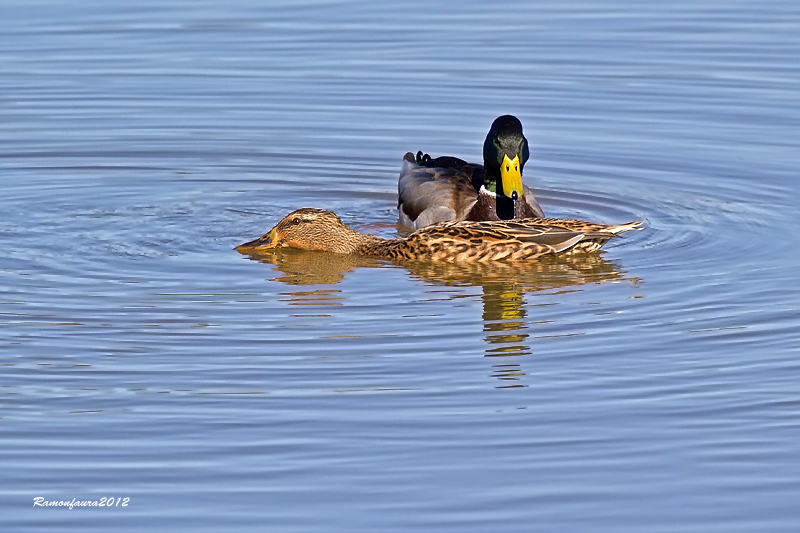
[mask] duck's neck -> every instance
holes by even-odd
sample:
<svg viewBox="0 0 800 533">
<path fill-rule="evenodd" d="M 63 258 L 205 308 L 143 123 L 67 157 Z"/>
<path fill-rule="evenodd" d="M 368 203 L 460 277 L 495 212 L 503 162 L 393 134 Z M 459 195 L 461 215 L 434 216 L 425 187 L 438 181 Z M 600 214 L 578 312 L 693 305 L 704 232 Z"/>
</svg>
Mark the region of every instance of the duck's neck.
<svg viewBox="0 0 800 533">
<path fill-rule="evenodd" d="M 345 254 L 363 254 L 362 248 L 379 243 L 386 240 L 371 234 L 361 233 L 346 226 L 341 232 L 335 235 L 330 235 L 330 239 L 326 246 L 326 251 Z"/>
<path fill-rule="evenodd" d="M 499 171 L 495 172 L 488 166 L 484 163 L 484 173 L 485 171 L 482 187 L 487 191 L 494 194 L 498 194 L 502 195 L 501 178 Z"/>
</svg>

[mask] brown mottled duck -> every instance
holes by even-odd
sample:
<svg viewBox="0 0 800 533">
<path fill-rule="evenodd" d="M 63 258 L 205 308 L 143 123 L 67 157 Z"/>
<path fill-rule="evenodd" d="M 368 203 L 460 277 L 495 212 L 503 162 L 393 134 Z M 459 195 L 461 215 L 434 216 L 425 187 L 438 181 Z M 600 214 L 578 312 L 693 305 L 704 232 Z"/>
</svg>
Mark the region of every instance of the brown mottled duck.
<svg viewBox="0 0 800 533">
<path fill-rule="evenodd" d="M 386 239 L 370 234 L 361 233 L 348 227 L 332 212 L 310 208 L 303 208 L 290 213 L 264 236 L 236 247 L 241 253 L 256 253 L 262 250 L 284 247 L 357 255 L 396 260 L 477 261 L 525 261 L 549 254 L 564 254 L 597 250 L 610 239 L 625 231 L 640 228 L 639 222 L 610 226 L 575 220 L 536 218 L 507 221 L 457 222 L 446 222 L 418 230 L 406 237 Z"/>
<path fill-rule="evenodd" d="M 523 134 L 521 121 L 512 115 L 499 116 L 493 123 L 483 143 L 483 165 L 467 162 L 456 157 L 446 156 L 434 158 L 419 151 L 416 156 L 410 152 L 405 154 L 398 184 L 398 208 L 400 223 L 415 229 L 447 221 L 464 221 L 504 220 L 545 217 L 531 189 L 521 183 L 523 168 L 529 157 L 528 141 Z"/>
</svg>

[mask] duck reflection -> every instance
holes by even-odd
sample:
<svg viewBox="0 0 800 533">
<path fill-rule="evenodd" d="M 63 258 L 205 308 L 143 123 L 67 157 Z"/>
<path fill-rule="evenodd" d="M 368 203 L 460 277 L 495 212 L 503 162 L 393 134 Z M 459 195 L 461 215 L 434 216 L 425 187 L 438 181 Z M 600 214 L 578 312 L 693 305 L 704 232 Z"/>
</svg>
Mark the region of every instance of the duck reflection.
<svg viewBox="0 0 800 533">
<path fill-rule="evenodd" d="M 467 284 L 481 287 L 482 314 L 486 357 L 531 355 L 530 329 L 537 323 L 528 319 L 528 311 L 531 307 L 530 302 L 526 305 L 524 295 L 528 292 L 553 291 L 566 292 L 578 289 L 581 285 L 622 280 L 639 281 L 627 276 L 621 268 L 612 262 L 604 259 L 601 254 L 592 253 L 557 257 L 553 256 L 542 258 L 532 263 L 499 263 L 487 265 L 468 263 L 457 264 L 445 263 L 423 263 L 406 265 L 412 276 L 434 283 L 445 284 Z M 505 360 L 494 367 L 494 376 L 506 382 L 519 382 L 525 374 L 519 365 L 511 365 Z"/>
<path fill-rule="evenodd" d="M 271 279 L 270 281 L 276 281 L 293 285 L 331 285 L 343 280 L 346 274 L 358 268 L 379 266 L 385 262 L 372 258 L 367 258 L 358 256 L 325 252 L 307 251 L 289 248 L 280 248 L 273 252 L 265 252 L 246 254 L 252 259 L 260 262 L 274 265 L 273 270 L 282 272 L 283 276 Z"/>
<path fill-rule="evenodd" d="M 493 366 L 492 376 L 502 381 L 502 387 L 524 386 L 520 380 L 526 375 L 520 364 L 510 363 L 507 357 L 533 355 L 531 329 L 538 323 L 527 318 L 530 302 L 526 305 L 524 293 L 547 291 L 568 292 L 579 289 L 580 285 L 625 280 L 636 283 L 637 279 L 630 277 L 616 264 L 603 258 L 603 252 L 541 257 L 536 262 L 516 263 L 458 263 L 423 261 L 395 263 L 406 269 L 411 277 L 431 284 L 454 286 L 472 286 L 481 287 L 482 317 L 486 357 L 505 357 Z M 389 261 L 323 252 L 313 252 L 290 249 L 280 249 L 276 251 L 250 254 L 251 259 L 270 264 L 285 275 L 273 280 L 292 285 L 334 284 L 344 279 L 347 273 L 361 267 L 374 267 L 393 263 Z"/>
</svg>

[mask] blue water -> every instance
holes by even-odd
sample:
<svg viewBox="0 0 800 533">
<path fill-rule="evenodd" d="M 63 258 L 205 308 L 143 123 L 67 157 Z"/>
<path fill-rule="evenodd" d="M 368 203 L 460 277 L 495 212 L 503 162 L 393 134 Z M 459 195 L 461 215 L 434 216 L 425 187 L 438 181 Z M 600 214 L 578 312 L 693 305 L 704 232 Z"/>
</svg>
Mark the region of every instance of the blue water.
<svg viewBox="0 0 800 533">
<path fill-rule="evenodd" d="M 800 3 L 777 1 L 573 2 L 448 3 L 300 2 L 26 2 L 11 0 L 0 7 L 0 368 L 0 524 L 4 531 L 428 531 L 791 532 L 798 530 L 800 395 L 797 191 L 800 115 Z M 306 206 L 333 210 L 356 229 L 396 236 L 396 188 L 402 154 L 417 150 L 477 160 L 491 120 L 508 112 L 522 119 L 532 154 L 524 174 L 547 214 L 612 223 L 643 220 L 647 228 L 618 238 L 598 254 L 528 265 L 408 265 L 291 250 L 260 261 L 236 253 L 233 246 L 260 235 L 291 210 Z M 115 499 L 114 508 L 33 507 L 37 497 L 52 501 Z"/>
</svg>

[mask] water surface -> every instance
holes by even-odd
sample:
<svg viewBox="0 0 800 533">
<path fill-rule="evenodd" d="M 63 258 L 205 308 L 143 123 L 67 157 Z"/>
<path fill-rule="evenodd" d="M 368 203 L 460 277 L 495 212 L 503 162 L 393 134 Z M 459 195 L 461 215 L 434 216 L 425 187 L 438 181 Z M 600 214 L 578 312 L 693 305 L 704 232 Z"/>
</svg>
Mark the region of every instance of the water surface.
<svg viewBox="0 0 800 533">
<path fill-rule="evenodd" d="M 0 11 L 0 199 L 0 283 L 2 471 L 0 522 L 10 531 L 164 530 L 377 531 L 796 531 L 800 424 L 796 208 L 800 103 L 800 8 L 792 2 L 622 2 L 396 3 L 390 6 L 366 2 L 139 2 L 129 5 L 83 0 L 76 2 L 7 2 Z M 526 265 L 407 265 L 287 250 L 256 261 L 232 249 L 267 230 L 288 211 L 305 206 L 331 209 L 357 229 L 396 236 L 396 183 L 403 152 L 419 150 L 476 159 L 491 120 L 506 112 L 520 117 L 533 150 L 524 174 L 548 215 L 617 223 L 643 219 L 647 229 L 618 238 L 598 254 Z M 95 509 L 33 508 L 35 496 L 51 500 L 131 498 L 126 507 Z"/>
</svg>

